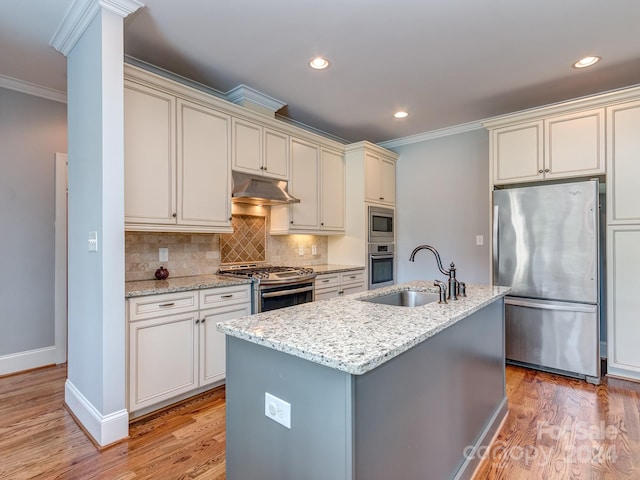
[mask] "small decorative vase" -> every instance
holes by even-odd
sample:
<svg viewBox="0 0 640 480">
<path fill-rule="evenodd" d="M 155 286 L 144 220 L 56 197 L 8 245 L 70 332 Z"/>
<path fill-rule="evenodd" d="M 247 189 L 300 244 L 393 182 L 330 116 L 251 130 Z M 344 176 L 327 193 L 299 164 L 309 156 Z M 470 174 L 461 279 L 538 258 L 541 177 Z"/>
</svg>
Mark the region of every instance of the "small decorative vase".
<svg viewBox="0 0 640 480">
<path fill-rule="evenodd" d="M 169 277 L 169 271 L 165 268 L 162 265 L 160 268 L 155 271 L 155 277 L 159 280 L 163 280 Z"/>
</svg>

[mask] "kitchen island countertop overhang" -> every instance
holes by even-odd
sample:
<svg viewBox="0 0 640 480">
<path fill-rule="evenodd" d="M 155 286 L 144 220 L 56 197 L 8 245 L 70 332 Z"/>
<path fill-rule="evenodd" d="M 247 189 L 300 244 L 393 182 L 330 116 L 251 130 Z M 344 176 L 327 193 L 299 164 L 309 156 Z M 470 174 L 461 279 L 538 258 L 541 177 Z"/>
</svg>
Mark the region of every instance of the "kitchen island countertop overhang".
<svg viewBox="0 0 640 480">
<path fill-rule="evenodd" d="M 431 281 L 413 281 L 398 285 L 318 302 L 309 303 L 218 323 L 218 330 L 228 335 L 295 356 L 354 375 L 362 375 L 372 370 L 509 293 L 510 289 L 506 287 L 482 285 L 467 285 L 467 296 L 445 304 L 433 303 L 416 307 L 403 307 L 371 303 L 363 300 L 403 290 L 415 290 L 437 293 Z"/>
</svg>

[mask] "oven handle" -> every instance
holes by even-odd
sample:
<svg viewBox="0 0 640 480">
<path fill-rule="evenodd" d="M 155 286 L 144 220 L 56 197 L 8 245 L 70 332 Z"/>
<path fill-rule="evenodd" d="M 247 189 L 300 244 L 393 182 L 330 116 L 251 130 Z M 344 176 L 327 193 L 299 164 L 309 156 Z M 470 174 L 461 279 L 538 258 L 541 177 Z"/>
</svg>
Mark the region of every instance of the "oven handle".
<svg viewBox="0 0 640 480">
<path fill-rule="evenodd" d="M 392 259 L 394 258 L 394 254 L 378 254 L 372 253 L 368 255 L 370 255 L 371 259 Z"/>
<path fill-rule="evenodd" d="M 315 290 L 314 289 L 314 286 L 306 286 L 308 287 L 303 287 L 295 289 L 283 290 L 275 292 L 271 292 L 261 293 L 261 298 L 269 298 L 285 296 L 293 294 L 301 293 Z"/>
</svg>

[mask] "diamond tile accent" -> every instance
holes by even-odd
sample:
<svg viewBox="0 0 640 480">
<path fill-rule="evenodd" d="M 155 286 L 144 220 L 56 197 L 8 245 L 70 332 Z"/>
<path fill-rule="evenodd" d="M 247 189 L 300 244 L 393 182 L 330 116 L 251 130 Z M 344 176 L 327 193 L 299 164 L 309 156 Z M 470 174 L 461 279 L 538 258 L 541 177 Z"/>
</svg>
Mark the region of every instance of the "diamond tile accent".
<svg viewBox="0 0 640 480">
<path fill-rule="evenodd" d="M 232 226 L 235 231 L 231 234 L 220 234 L 220 250 L 222 263 L 266 262 L 266 218 L 261 216 L 241 215 L 232 215 Z"/>
</svg>

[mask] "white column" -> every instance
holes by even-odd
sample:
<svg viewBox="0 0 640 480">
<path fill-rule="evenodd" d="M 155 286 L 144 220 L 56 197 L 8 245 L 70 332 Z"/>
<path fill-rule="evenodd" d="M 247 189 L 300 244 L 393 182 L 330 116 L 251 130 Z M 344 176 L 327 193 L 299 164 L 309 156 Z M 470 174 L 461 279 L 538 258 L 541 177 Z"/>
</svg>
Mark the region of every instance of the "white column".
<svg viewBox="0 0 640 480">
<path fill-rule="evenodd" d="M 69 187 L 68 254 L 68 376 L 65 387 L 65 402 L 78 420 L 99 445 L 103 446 L 128 437 L 128 414 L 126 407 L 124 272 L 124 209 L 123 42 L 123 17 L 143 6 L 134 0 L 76 0 L 51 43 L 67 57 L 68 97 L 68 183 Z M 91 251 L 89 239 L 95 231 L 97 250 Z"/>
</svg>

